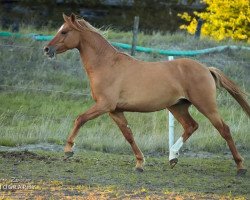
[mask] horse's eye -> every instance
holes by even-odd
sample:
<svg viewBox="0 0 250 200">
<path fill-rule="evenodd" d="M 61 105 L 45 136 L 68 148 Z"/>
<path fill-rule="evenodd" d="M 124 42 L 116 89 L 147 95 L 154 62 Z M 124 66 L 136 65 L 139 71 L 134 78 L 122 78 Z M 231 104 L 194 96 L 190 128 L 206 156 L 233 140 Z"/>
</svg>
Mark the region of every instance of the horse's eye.
<svg viewBox="0 0 250 200">
<path fill-rule="evenodd" d="M 62 31 L 61 33 L 62 35 L 66 35 L 68 33 L 66 31 Z"/>
</svg>

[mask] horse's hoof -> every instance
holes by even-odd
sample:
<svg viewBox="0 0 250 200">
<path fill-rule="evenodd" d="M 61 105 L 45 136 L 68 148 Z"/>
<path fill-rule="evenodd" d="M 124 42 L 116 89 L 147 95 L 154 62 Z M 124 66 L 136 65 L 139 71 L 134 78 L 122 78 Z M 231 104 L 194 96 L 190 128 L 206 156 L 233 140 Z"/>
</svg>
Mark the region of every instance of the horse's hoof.
<svg viewBox="0 0 250 200">
<path fill-rule="evenodd" d="M 178 159 L 176 158 L 172 159 L 169 161 L 169 163 L 172 170 L 178 162 Z"/>
<path fill-rule="evenodd" d="M 135 170 L 137 172 L 141 173 L 145 170 L 142 168 L 141 168 L 136 167 Z"/>
<path fill-rule="evenodd" d="M 70 159 L 68 158 L 73 157 L 74 153 L 73 151 L 69 152 L 65 152 L 65 154 L 64 161 Z"/>
<path fill-rule="evenodd" d="M 237 172 L 237 177 L 244 177 L 247 171 L 247 169 L 239 169 Z"/>
</svg>

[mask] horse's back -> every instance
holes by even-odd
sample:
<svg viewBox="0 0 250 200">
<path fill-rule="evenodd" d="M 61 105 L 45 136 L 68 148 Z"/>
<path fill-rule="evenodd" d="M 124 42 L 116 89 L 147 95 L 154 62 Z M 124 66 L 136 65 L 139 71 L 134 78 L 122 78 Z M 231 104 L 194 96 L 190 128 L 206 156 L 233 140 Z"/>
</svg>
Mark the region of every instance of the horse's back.
<svg viewBox="0 0 250 200">
<path fill-rule="evenodd" d="M 121 92 L 119 102 L 120 109 L 131 111 L 146 111 L 144 112 L 159 110 L 163 109 L 175 104 L 181 99 L 189 99 L 189 93 L 192 93 L 198 85 L 202 85 L 201 82 L 205 80 L 205 82 L 211 82 L 211 75 L 208 69 L 201 64 L 190 59 L 182 59 L 184 58 L 171 61 L 157 62 L 146 62 L 135 60 L 130 60 L 128 65 L 123 67 L 127 68 L 123 72 L 121 76 L 123 80 L 121 83 Z M 201 88 L 204 92 L 204 87 Z"/>
</svg>

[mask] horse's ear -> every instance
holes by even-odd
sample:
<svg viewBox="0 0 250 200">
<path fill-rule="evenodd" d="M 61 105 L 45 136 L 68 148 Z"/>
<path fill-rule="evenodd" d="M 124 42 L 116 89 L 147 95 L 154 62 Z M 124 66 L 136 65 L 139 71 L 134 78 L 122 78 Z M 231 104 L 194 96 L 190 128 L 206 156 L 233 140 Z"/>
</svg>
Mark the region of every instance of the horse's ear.
<svg viewBox="0 0 250 200">
<path fill-rule="evenodd" d="M 63 16 L 65 23 L 69 17 L 65 14 L 63 12 Z"/>
<path fill-rule="evenodd" d="M 70 19 L 72 23 L 74 23 L 76 19 L 76 16 L 73 12 L 70 16 Z"/>
</svg>

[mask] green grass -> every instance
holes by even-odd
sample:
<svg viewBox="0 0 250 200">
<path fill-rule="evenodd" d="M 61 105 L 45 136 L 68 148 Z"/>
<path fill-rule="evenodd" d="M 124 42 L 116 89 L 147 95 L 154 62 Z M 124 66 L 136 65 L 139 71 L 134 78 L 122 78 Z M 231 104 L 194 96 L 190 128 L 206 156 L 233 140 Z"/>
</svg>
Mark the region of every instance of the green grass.
<svg viewBox="0 0 250 200">
<path fill-rule="evenodd" d="M 12 93 L 2 92 L 0 101 L 2 114 L 0 118 L 1 136 L 3 139 L 0 144 L 5 145 L 21 145 L 36 142 L 53 142 L 59 144 L 64 144 L 68 133 L 72 127 L 74 119 L 81 110 L 84 111 L 93 103 L 90 99 L 80 100 L 73 98 L 47 94 L 21 93 L 16 92 Z M 82 128 L 76 141 L 77 146 L 89 149 L 110 152 L 130 152 L 129 146 L 125 141 L 121 133 L 107 114 L 101 117 L 89 122 Z M 141 113 L 126 113 L 126 114 L 139 145 L 143 151 L 150 152 L 166 152 L 168 142 L 167 131 L 167 116 L 165 111 L 159 111 L 161 112 L 143 114 Z M 185 146 L 186 149 L 200 151 L 200 150 L 214 152 L 227 150 L 226 144 L 209 122 L 196 109 L 192 108 L 191 111 L 192 115 L 200 124 L 199 130 L 194 134 L 190 140 Z M 231 127 L 235 140 L 241 149 L 249 151 L 248 120 L 243 112 L 238 112 L 239 107 L 235 106 L 229 112 L 225 106 L 221 108 L 222 114 L 227 122 Z M 176 138 L 180 136 L 182 129 L 176 122 Z"/>
<path fill-rule="evenodd" d="M 47 142 L 63 145 L 77 115 L 88 109 L 93 103 L 90 97 L 80 94 L 89 94 L 89 86 L 87 76 L 82 68 L 79 53 L 75 50 L 57 56 L 57 60 L 49 60 L 43 56 L 42 47 L 47 43 L 34 41 L 30 39 L 1 38 L 1 45 L 13 45 L 13 47 L 2 46 L 0 50 L 0 135 L 0 145 L 11 146 Z M 168 150 L 167 117 L 166 110 L 161 112 L 144 114 L 138 113 L 125 113 L 139 145 L 145 153 L 164 153 Z M 132 153 L 129 146 L 116 126 L 109 117 L 106 115 L 87 123 L 81 130 L 76 140 L 77 146 L 82 148 L 107 152 Z M 193 58 L 212 66 L 218 67 L 248 92 L 250 91 L 249 65 L 250 61 L 250 51 L 239 50 L 201 56 Z M 221 114 L 230 127 L 237 146 L 242 151 L 250 151 L 250 125 L 249 120 L 242 110 L 229 94 L 222 92 L 218 92 L 218 103 Z M 227 44 L 246 45 L 246 44 L 227 41 L 220 43 L 207 39 L 196 40 L 189 36 L 178 33 L 174 35 L 156 33 L 152 35 L 141 33 L 138 37 L 138 45 L 167 49 L 198 49 Z M 191 108 L 192 115 L 199 123 L 200 127 L 185 145 L 183 150 L 216 152 L 221 151 L 229 151 L 224 141 L 208 121 L 195 108 Z M 132 33 L 117 32 L 109 30 L 105 36 L 111 41 L 130 43 Z M 154 54 L 136 53 L 137 58 L 150 61 L 161 60 L 168 59 L 161 55 Z M 182 129 L 177 122 L 175 129 L 177 138 L 181 135 Z M 30 32 L 41 32 L 36 30 Z M 50 34 L 56 32 L 51 30 Z"/>
</svg>

